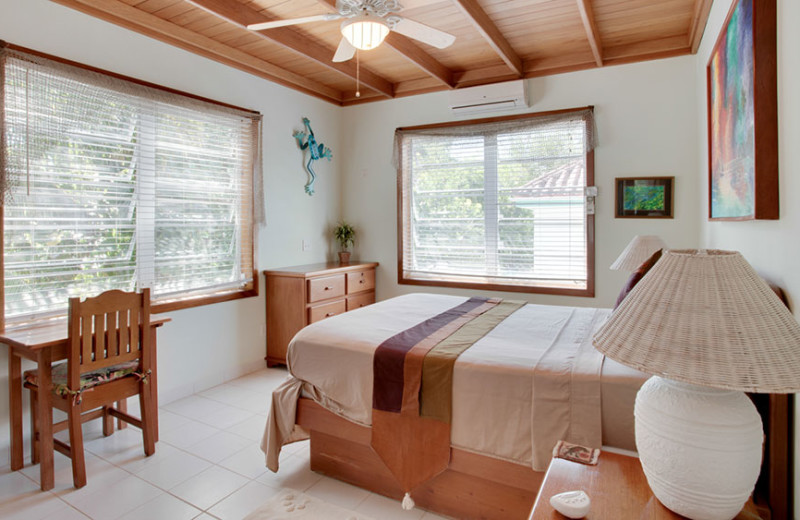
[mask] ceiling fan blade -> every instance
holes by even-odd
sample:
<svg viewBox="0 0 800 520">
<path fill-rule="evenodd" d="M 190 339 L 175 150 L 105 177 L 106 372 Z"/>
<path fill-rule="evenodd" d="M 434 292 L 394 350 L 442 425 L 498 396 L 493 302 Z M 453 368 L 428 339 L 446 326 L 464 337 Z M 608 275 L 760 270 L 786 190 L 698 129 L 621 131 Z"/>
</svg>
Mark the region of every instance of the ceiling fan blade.
<svg viewBox="0 0 800 520">
<path fill-rule="evenodd" d="M 286 26 L 319 21 L 329 21 L 341 18 L 341 15 L 333 13 L 324 14 L 297 18 L 292 19 L 276 20 L 268 22 L 253 24 L 247 26 L 247 29 L 256 31 Z"/>
<path fill-rule="evenodd" d="M 401 0 L 401 4 L 402 10 L 406 10 L 415 9 L 419 7 L 428 7 L 432 4 L 435 4 L 436 2 L 429 0 Z"/>
<path fill-rule="evenodd" d="M 432 46 L 442 49 L 446 48 L 453 44 L 456 38 L 455 36 L 418 22 L 405 18 L 401 18 L 396 24 L 393 29 L 394 31 Z"/>
<path fill-rule="evenodd" d="M 356 52 L 356 48 L 352 45 L 351 45 L 347 39 L 343 37 L 340 42 L 332 61 L 335 62 L 343 62 L 352 59 Z"/>
</svg>

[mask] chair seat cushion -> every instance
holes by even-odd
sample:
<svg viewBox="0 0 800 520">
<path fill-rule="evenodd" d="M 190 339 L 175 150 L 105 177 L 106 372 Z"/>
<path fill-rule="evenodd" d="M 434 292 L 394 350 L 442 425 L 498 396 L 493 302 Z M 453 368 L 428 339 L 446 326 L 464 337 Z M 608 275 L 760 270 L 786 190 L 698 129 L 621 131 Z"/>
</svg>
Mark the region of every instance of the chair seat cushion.
<svg viewBox="0 0 800 520">
<path fill-rule="evenodd" d="M 81 391 L 91 388 L 100 384 L 116 380 L 136 372 L 139 365 L 138 360 L 135 360 L 110 366 L 94 371 L 81 374 L 80 379 Z M 68 380 L 68 362 L 63 362 L 52 365 L 52 383 L 53 391 L 58 395 L 69 395 Z M 38 381 L 38 369 L 24 371 L 24 381 L 29 384 L 35 386 L 39 386 Z"/>
</svg>

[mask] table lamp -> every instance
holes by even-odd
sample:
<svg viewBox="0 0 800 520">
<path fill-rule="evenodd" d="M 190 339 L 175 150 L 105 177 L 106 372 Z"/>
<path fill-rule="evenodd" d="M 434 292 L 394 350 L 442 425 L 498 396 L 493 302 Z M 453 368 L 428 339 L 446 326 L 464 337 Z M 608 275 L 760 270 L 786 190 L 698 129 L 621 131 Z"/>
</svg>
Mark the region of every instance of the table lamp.
<svg viewBox="0 0 800 520">
<path fill-rule="evenodd" d="M 668 250 L 636 286 L 593 338 L 595 347 L 613 360 L 653 375 L 638 392 L 635 404 L 635 437 L 643 470 L 654 495 L 669 509 L 694 520 L 729 520 L 737 515 L 753 491 L 761 466 L 763 430 L 759 414 L 744 392 L 785 393 L 800 391 L 800 326 L 782 302 L 738 252 L 713 250 Z"/>
<path fill-rule="evenodd" d="M 657 251 L 667 247 L 663 240 L 659 237 L 654 235 L 637 235 L 630 242 L 615 261 L 610 267 L 611 270 L 619 270 L 631 272 L 636 271 L 642 263 L 652 256 Z"/>
</svg>

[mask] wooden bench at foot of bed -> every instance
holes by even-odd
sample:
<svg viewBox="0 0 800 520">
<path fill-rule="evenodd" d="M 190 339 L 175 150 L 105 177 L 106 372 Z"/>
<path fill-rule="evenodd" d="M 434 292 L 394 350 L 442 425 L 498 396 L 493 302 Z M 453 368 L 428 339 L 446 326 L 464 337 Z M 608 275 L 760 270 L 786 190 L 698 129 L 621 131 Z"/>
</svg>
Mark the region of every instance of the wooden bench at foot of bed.
<svg viewBox="0 0 800 520">
<path fill-rule="evenodd" d="M 419 508 L 467 520 L 527 520 L 545 473 L 537 472 L 527 466 L 505 461 L 451 447 L 451 460 L 447 470 L 410 493 Z M 310 433 L 311 455 L 310 462 L 312 470 L 385 496 L 400 500 L 404 494 L 387 468 L 370 446 L 371 428 L 358 425 L 340 417 L 307 398 L 298 400 L 296 423 Z"/>
</svg>

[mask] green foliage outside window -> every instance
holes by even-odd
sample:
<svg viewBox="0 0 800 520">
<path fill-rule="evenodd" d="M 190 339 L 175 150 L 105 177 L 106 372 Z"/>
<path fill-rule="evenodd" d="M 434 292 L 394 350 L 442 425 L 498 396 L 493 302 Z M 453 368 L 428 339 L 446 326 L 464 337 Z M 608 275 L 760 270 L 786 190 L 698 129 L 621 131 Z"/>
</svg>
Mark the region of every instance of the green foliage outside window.
<svg viewBox="0 0 800 520">
<path fill-rule="evenodd" d="M 582 129 L 575 129 L 575 140 L 551 139 L 544 133 L 521 132 L 495 135 L 444 139 L 436 137 L 415 137 L 412 143 L 412 207 L 415 230 L 415 260 L 420 271 L 434 270 L 438 264 L 457 264 L 467 271 L 482 272 L 485 268 L 488 257 L 496 258 L 497 275 L 510 275 L 531 271 L 536 261 L 534 254 L 535 210 L 515 203 L 520 187 L 559 167 L 583 157 L 583 149 L 575 150 L 576 143 L 582 143 Z M 497 240 L 496 249 L 487 243 L 486 210 L 495 201 L 485 201 L 488 192 L 496 192 L 497 221 L 496 226 Z"/>
</svg>

